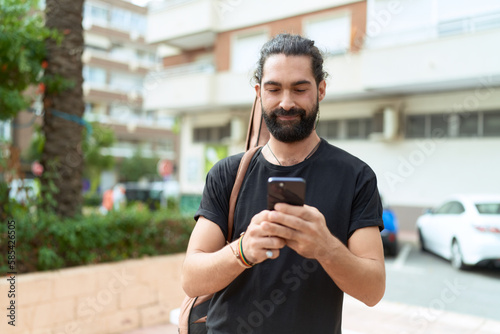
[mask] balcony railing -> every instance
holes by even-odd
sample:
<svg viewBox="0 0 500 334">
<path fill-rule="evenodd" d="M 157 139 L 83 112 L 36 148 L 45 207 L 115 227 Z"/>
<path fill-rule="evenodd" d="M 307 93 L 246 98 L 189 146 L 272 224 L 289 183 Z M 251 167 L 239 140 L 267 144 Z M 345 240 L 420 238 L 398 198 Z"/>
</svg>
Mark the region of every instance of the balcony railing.
<svg viewBox="0 0 500 334">
<path fill-rule="evenodd" d="M 158 0 L 156 1 L 150 2 L 148 6 L 149 11 L 159 11 L 171 8 L 180 5 L 195 1 L 197 0 Z"/>
<path fill-rule="evenodd" d="M 147 75 L 145 80 L 146 84 L 150 84 L 157 81 L 172 77 L 179 76 L 183 76 L 192 74 L 207 73 L 215 73 L 215 68 L 214 64 L 210 61 L 200 61 L 198 62 L 168 67 L 155 71 L 151 72 Z"/>
<path fill-rule="evenodd" d="M 437 28 L 439 36 L 444 36 L 467 33 L 472 32 L 480 31 L 488 29 L 500 28 L 500 12 L 494 12 L 472 17 L 466 17 L 458 19 L 440 22 Z"/>
<path fill-rule="evenodd" d="M 491 29 L 496 29 L 500 28 L 500 12 L 490 13 L 440 22 L 436 25 L 426 26 L 387 33 L 374 36 L 367 36 L 366 43 L 366 48 L 375 48 L 400 45 L 405 44 L 412 44 L 417 42 L 430 40 L 448 36 L 463 34 Z"/>
</svg>

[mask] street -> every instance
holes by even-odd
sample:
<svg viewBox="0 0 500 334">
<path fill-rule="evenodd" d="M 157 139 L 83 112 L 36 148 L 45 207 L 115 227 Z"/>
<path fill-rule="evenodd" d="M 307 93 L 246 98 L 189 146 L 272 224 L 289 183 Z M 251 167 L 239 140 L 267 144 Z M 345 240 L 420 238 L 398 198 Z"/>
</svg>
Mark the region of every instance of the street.
<svg viewBox="0 0 500 334">
<path fill-rule="evenodd" d="M 427 310 L 422 309 L 421 317 L 430 320 L 441 312 L 447 311 L 487 318 L 500 321 L 500 269 L 475 268 L 465 271 L 459 271 L 452 268 L 449 262 L 433 254 L 421 251 L 417 244 L 409 242 L 400 243 L 400 249 L 397 257 L 386 257 L 386 264 L 387 280 L 384 301 L 398 302 L 427 308 Z"/>
</svg>

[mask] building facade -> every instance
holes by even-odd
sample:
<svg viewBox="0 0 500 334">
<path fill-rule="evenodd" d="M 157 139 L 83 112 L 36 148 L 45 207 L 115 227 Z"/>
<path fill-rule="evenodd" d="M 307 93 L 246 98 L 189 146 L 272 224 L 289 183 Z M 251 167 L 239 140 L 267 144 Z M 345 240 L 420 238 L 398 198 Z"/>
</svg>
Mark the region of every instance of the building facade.
<svg viewBox="0 0 500 334">
<path fill-rule="evenodd" d="M 149 74 L 148 79 L 151 89 L 146 92 L 145 109 L 178 115 L 181 119 L 180 184 L 184 194 L 201 194 L 207 170 L 212 162 L 225 155 L 242 151 L 250 109 L 255 95 L 251 78 L 261 45 L 279 32 L 298 33 L 315 40 L 326 56 L 325 66 L 329 73 L 326 96 L 320 106 L 321 116 L 317 131 L 321 137 L 367 162 L 377 174 L 380 190 L 386 201 L 393 206 L 420 213 L 422 208 L 435 205 L 451 193 L 485 193 L 498 192 L 500 181 L 497 173 L 500 162 L 500 43 L 500 4 L 494 0 L 464 1 L 439 0 L 297 1 L 279 1 L 179 0 L 156 2 L 150 6 L 147 40 L 164 51 L 163 69 Z"/>
<path fill-rule="evenodd" d="M 143 156 L 171 160 L 176 164 L 177 137 L 172 130 L 173 122 L 171 117 L 164 117 L 156 111 L 148 112 L 143 108 L 144 92 L 147 88 L 144 81 L 147 73 L 154 70 L 159 64 L 156 47 L 148 44 L 145 39 L 147 28 L 147 9 L 122 0 L 85 0 L 83 27 L 85 31 L 85 49 L 82 56 L 84 81 L 83 85 L 86 103 L 85 118 L 89 121 L 97 121 L 113 129 L 118 141 L 108 152 L 119 159 L 131 157 L 139 150 Z M 116 181 L 109 173 L 103 182 L 112 183 Z"/>
</svg>

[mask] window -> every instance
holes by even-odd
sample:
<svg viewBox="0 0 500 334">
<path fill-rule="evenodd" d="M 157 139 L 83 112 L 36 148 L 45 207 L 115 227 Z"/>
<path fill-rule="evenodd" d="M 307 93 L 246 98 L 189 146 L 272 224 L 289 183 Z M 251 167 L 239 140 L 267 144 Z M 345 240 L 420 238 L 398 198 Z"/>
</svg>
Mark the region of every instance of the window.
<svg viewBox="0 0 500 334">
<path fill-rule="evenodd" d="M 448 130 L 449 120 L 444 114 L 439 114 L 435 115 L 431 115 L 430 118 L 430 132 L 431 136 L 447 137 L 449 132 Z"/>
<path fill-rule="evenodd" d="M 106 27 L 108 23 L 108 9 L 103 7 L 96 6 L 95 4 L 89 4 L 85 3 L 84 12 L 84 26 L 93 25 L 98 25 Z"/>
<path fill-rule="evenodd" d="M 341 16 L 312 20 L 305 23 L 305 35 L 316 42 L 314 43 L 324 52 L 331 55 L 346 53 L 350 48 L 351 28 L 351 17 L 347 13 Z"/>
<path fill-rule="evenodd" d="M 130 30 L 131 24 L 131 12 L 130 12 L 126 10 L 115 8 L 114 7 L 111 11 L 111 26 L 118 29 L 125 30 Z M 135 26 L 135 21 L 134 24 Z"/>
<path fill-rule="evenodd" d="M 417 116 L 411 115 L 413 116 L 408 116 L 406 122 L 406 137 L 409 138 L 422 138 L 426 136 L 425 134 L 426 126 L 426 116 L 424 115 L 415 115 Z"/>
<path fill-rule="evenodd" d="M 500 203 L 477 203 L 475 206 L 480 214 L 496 214 L 496 215 L 500 214 Z"/>
<path fill-rule="evenodd" d="M 429 115 L 410 115 L 406 117 L 406 138 L 452 137 L 483 137 L 500 136 L 500 111 L 495 111 L 491 112 L 478 112 L 456 113 L 448 113 Z"/>
<path fill-rule="evenodd" d="M 145 16 L 134 13 L 132 13 L 131 16 L 133 24 L 133 26 L 131 27 L 127 27 L 127 30 L 131 29 L 131 30 L 135 31 L 140 35 L 145 35 L 147 31 L 147 21 Z"/>
<path fill-rule="evenodd" d="M 464 206 L 459 202 L 455 201 L 456 202 L 452 202 L 449 209 L 449 214 L 461 214 L 464 212 L 465 212 Z"/>
<path fill-rule="evenodd" d="M 229 138 L 231 133 L 230 130 L 230 124 L 229 122 L 226 126 L 212 127 L 206 127 L 194 128 L 193 139 L 195 143 L 208 142 L 219 142 L 226 138 Z"/>
<path fill-rule="evenodd" d="M 447 202 L 449 203 L 446 203 L 434 211 L 435 214 L 448 214 L 449 211 L 451 206 L 451 202 Z"/>
<path fill-rule="evenodd" d="M 126 62 L 129 62 L 138 58 L 134 49 L 128 48 L 118 45 L 114 45 L 110 53 L 113 58 L 113 59 Z"/>
<path fill-rule="evenodd" d="M 476 112 L 472 114 L 468 114 L 460 115 L 459 124 L 459 131 L 458 135 L 461 137 L 471 137 L 478 136 L 479 132 L 478 130 L 479 120 L 479 116 Z"/>
<path fill-rule="evenodd" d="M 371 132 L 371 119 L 350 119 L 352 120 L 347 120 L 347 139 L 364 139 L 368 138 L 368 137 Z"/>
<path fill-rule="evenodd" d="M 488 136 L 486 137 L 495 136 L 500 136 L 500 111 L 495 111 L 493 112 L 484 112 L 483 115 L 484 122 L 483 125 L 483 136 Z"/>
<path fill-rule="evenodd" d="M 456 201 L 451 201 L 453 202 L 448 202 L 443 205 L 436 210 L 434 214 L 460 214 L 464 212 L 465 210 L 462 204 L 461 203 Z"/>
<path fill-rule="evenodd" d="M 260 32 L 249 35 L 249 34 L 238 36 L 234 39 L 231 52 L 231 65 L 232 71 L 240 73 L 247 73 L 252 70 L 255 66 L 259 57 L 259 53 L 262 46 L 267 40 L 267 34 L 263 32 Z"/>
<path fill-rule="evenodd" d="M 84 66 L 83 71 L 83 75 L 84 81 L 93 85 L 97 86 L 101 86 L 101 87 L 106 85 L 106 70 L 105 70 L 101 68 L 89 66 Z"/>
<path fill-rule="evenodd" d="M 373 126 L 371 118 L 358 118 L 356 119 L 326 120 L 320 120 L 317 126 L 316 130 L 319 136 L 326 139 L 367 139 L 372 132 Z"/>
<path fill-rule="evenodd" d="M 339 136 L 339 121 L 337 120 L 329 120 L 325 121 L 320 121 L 317 126 L 316 130 L 319 136 L 328 139 L 337 139 Z"/>
<path fill-rule="evenodd" d="M 113 72 L 110 75 L 110 82 L 109 84 L 110 88 L 119 90 L 127 92 L 134 91 L 141 91 L 143 86 L 143 81 L 142 77 L 127 74 L 123 73 Z"/>
</svg>

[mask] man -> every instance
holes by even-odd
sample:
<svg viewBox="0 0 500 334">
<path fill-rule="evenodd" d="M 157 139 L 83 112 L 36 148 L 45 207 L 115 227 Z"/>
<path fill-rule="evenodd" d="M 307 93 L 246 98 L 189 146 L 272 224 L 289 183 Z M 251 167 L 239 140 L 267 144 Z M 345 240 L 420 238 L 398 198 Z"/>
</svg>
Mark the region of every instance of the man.
<svg viewBox="0 0 500 334">
<path fill-rule="evenodd" d="M 208 174 L 202 201 L 195 217 L 197 221 L 190 240 L 183 269 L 183 288 L 190 297 L 217 292 L 211 302 L 207 320 L 208 333 L 341 333 L 342 302 L 344 292 L 371 306 L 379 302 L 385 292 L 385 270 L 380 231 L 383 227 L 382 210 L 374 173 L 365 163 L 319 138 L 314 130 L 320 102 L 325 96 L 326 83 L 322 57 L 314 42 L 296 35 L 282 34 L 269 41 L 263 46 L 255 75 L 255 91 L 260 100 L 265 121 L 271 135 L 270 141 L 253 157 L 241 189 L 235 213 L 232 243 L 226 246 L 228 204 L 231 190 L 242 154 L 223 159 Z M 272 211 L 266 210 L 267 181 L 270 176 L 303 177 L 307 184 L 305 206 L 294 206 L 278 203 Z"/>
</svg>

